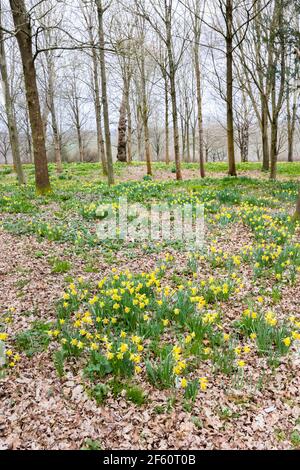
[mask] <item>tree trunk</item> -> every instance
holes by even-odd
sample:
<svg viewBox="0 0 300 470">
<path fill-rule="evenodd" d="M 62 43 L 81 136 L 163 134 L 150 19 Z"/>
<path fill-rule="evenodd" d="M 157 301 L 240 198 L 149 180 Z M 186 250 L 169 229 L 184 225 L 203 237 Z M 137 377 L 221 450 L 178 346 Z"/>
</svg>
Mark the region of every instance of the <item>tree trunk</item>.
<svg viewBox="0 0 300 470">
<path fill-rule="evenodd" d="M 101 82 L 102 98 L 103 115 L 104 123 L 105 141 L 106 149 L 107 169 L 108 175 L 108 184 L 110 185 L 114 184 L 114 174 L 113 163 L 110 128 L 109 115 L 107 92 L 106 66 L 105 57 L 105 41 L 104 34 L 103 15 L 105 10 L 102 5 L 102 0 L 95 0 L 96 2 L 98 19 L 99 35 L 100 59 Z"/>
<path fill-rule="evenodd" d="M 169 142 L 169 97 L 168 84 L 168 80 L 167 73 L 164 73 L 164 85 L 165 109 L 165 163 L 168 165 L 170 163 Z"/>
<path fill-rule="evenodd" d="M 81 127 L 79 123 L 76 126 L 77 138 L 78 142 L 79 158 L 80 162 L 83 163 L 84 161 L 84 154 L 83 143 L 81 131 Z"/>
<path fill-rule="evenodd" d="M 287 102 L 287 124 L 288 146 L 288 162 L 293 162 L 294 142 L 294 137 L 296 124 L 297 106 L 297 90 L 294 91 L 293 101 L 292 105 L 292 109 L 290 109 L 290 96 L 289 85 L 288 83 Z"/>
<path fill-rule="evenodd" d="M 38 194 L 45 194 L 51 190 L 48 170 L 45 141 L 37 84 L 35 67 L 32 46 L 32 35 L 29 15 L 27 13 L 24 0 L 10 0 L 10 4 L 14 22 L 16 36 L 20 51 L 24 76 L 26 97 L 32 134 L 35 169 L 35 176 L 36 190 Z"/>
<path fill-rule="evenodd" d="M 142 133 L 143 127 L 142 122 L 141 111 L 141 107 L 139 103 L 137 106 L 137 145 L 138 161 L 141 161 L 142 159 Z"/>
<path fill-rule="evenodd" d="M 190 144 L 190 137 L 189 120 L 187 116 L 186 125 L 186 136 L 187 154 L 187 162 L 190 163 L 191 161 Z"/>
<path fill-rule="evenodd" d="M 300 220 L 300 190 L 299 188 L 298 197 L 297 203 L 296 205 L 296 209 L 294 217 L 296 220 Z"/>
<path fill-rule="evenodd" d="M 182 180 L 179 139 L 178 118 L 177 103 L 176 86 L 175 75 L 176 71 L 174 61 L 172 43 L 171 15 L 172 6 L 172 2 L 170 2 L 168 6 L 166 2 L 165 4 L 166 12 L 165 10 L 166 26 L 166 45 L 168 57 L 169 72 L 170 84 L 170 91 L 172 106 L 173 133 L 174 143 L 174 154 L 176 169 L 176 180 Z"/>
<path fill-rule="evenodd" d="M 95 47 L 92 47 L 92 62 L 93 72 L 94 94 L 94 98 L 95 116 L 96 122 L 97 142 L 98 161 L 102 163 L 102 171 L 104 175 L 107 175 L 107 164 L 106 160 L 104 143 L 103 138 L 102 132 L 101 117 L 101 105 L 99 85 L 99 81 L 98 66 L 97 55 Z M 89 34 L 90 42 L 93 43 L 94 41 L 92 31 L 92 27 L 89 27 Z"/>
<path fill-rule="evenodd" d="M 261 127 L 262 145 L 263 161 L 262 170 L 265 171 L 269 171 L 270 161 L 269 148 L 268 127 L 268 122 L 267 103 L 266 105 L 265 100 L 262 96 L 261 98 L 262 104 L 262 114 Z"/>
<path fill-rule="evenodd" d="M 126 91 L 126 102 L 127 122 L 127 159 L 128 163 L 132 163 L 132 120 L 131 116 L 130 97 L 130 93 L 129 86 L 128 84 L 128 88 Z"/>
<path fill-rule="evenodd" d="M 19 142 L 19 138 L 17 128 L 10 91 L 7 69 L 4 40 L 3 35 L 1 28 L 1 3 L 0 6 L 0 71 L 4 86 L 5 110 L 6 111 L 9 136 L 12 153 L 14 167 L 17 174 L 18 182 L 20 186 L 26 183 L 21 161 L 20 152 Z"/>
<path fill-rule="evenodd" d="M 249 142 L 249 126 L 247 122 L 246 122 L 242 125 L 241 134 L 241 161 L 245 163 L 246 162 L 248 162 Z"/>
<path fill-rule="evenodd" d="M 270 179 L 271 179 L 275 180 L 277 175 L 277 143 L 278 125 L 277 118 L 273 118 L 273 120 L 271 124 L 271 147 L 270 158 L 271 164 L 270 175 Z"/>
<path fill-rule="evenodd" d="M 142 98 L 143 101 L 142 106 L 142 115 L 144 132 L 145 152 L 147 168 L 147 174 L 152 175 L 151 159 L 150 142 L 149 138 L 148 115 L 147 97 L 146 92 L 146 83 L 145 70 L 144 51 L 142 51 L 141 58 L 141 76 Z"/>
<path fill-rule="evenodd" d="M 233 15 L 233 7 L 232 0 L 226 0 L 226 17 L 227 23 L 226 46 L 226 89 L 227 117 L 227 139 L 228 161 L 228 167 L 229 165 L 228 174 L 231 176 L 237 176 L 235 163 L 234 144 L 234 137 L 233 114 L 233 39 L 232 35 Z"/>
<path fill-rule="evenodd" d="M 119 114 L 118 133 L 117 160 L 121 162 L 126 162 L 127 160 L 127 141 L 126 137 L 127 125 L 126 100 L 126 93 L 125 86 L 124 86 Z"/>
<path fill-rule="evenodd" d="M 199 153 L 200 175 L 202 178 L 205 177 L 204 156 L 204 150 L 203 127 L 202 103 L 201 86 L 201 74 L 199 56 L 199 45 L 197 39 L 196 41 L 194 51 L 195 67 L 196 83 L 197 105 L 197 115 L 198 127 L 199 149 Z"/>
<path fill-rule="evenodd" d="M 62 173 L 62 162 L 60 140 L 60 136 L 59 134 L 56 113 L 54 98 L 54 66 L 53 61 L 51 57 L 47 55 L 48 77 L 48 87 L 49 103 L 51 118 L 51 123 L 53 135 L 56 166 L 57 173 Z"/>
</svg>

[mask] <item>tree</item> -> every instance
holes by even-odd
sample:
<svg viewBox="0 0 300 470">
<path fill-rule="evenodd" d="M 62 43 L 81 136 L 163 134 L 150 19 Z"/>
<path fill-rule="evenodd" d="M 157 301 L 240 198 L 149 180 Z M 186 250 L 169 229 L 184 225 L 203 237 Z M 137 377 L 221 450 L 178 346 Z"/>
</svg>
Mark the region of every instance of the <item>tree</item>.
<svg viewBox="0 0 300 470">
<path fill-rule="evenodd" d="M 174 149 L 174 154 L 176 170 L 176 180 L 182 180 L 180 153 L 179 126 L 178 122 L 177 95 L 176 78 L 181 59 L 186 46 L 187 37 L 184 30 L 182 37 L 181 44 L 179 48 L 179 53 L 175 54 L 174 36 L 176 9 L 173 0 L 160 0 L 157 2 L 152 3 L 150 9 L 147 9 L 144 2 L 140 2 L 139 0 L 135 0 L 136 8 L 136 14 L 143 17 L 151 26 L 153 30 L 159 37 L 166 47 L 166 52 L 168 60 L 168 68 L 166 69 L 169 79 L 172 108 L 173 133 Z"/>
<path fill-rule="evenodd" d="M 296 209 L 294 217 L 296 220 L 300 220 L 300 188 L 299 188 L 297 204 L 296 205 Z M 300 50 L 299 48 L 295 48 L 295 54 L 297 55 L 298 59 L 299 61 L 300 59 Z"/>
<path fill-rule="evenodd" d="M 18 44 L 20 52 L 23 70 L 26 96 L 33 142 L 33 146 L 35 170 L 35 181 L 37 193 L 42 195 L 48 193 L 51 189 L 48 170 L 44 131 L 40 105 L 33 51 L 32 44 L 32 39 L 33 35 L 30 14 L 27 12 L 24 0 L 9 0 L 15 28 L 15 34 Z"/>
<path fill-rule="evenodd" d="M 109 185 L 114 184 L 114 175 L 113 162 L 111 141 L 110 126 L 108 103 L 107 90 L 106 66 L 105 53 L 105 43 L 104 26 L 104 22 L 103 18 L 105 11 L 109 8 L 109 4 L 104 7 L 101 0 L 95 0 L 97 11 L 98 23 L 99 45 L 101 82 L 102 100 L 103 114 L 105 137 L 106 155 L 107 165 L 108 181 Z"/>
<path fill-rule="evenodd" d="M 202 13 L 200 7 L 200 2 L 197 0 L 192 0 L 192 12 L 195 13 L 191 15 L 192 17 L 193 42 L 194 50 L 194 63 L 196 82 L 197 108 L 198 135 L 199 145 L 198 151 L 199 153 L 200 176 L 205 178 L 204 155 L 204 143 L 203 126 L 202 103 L 202 88 L 201 79 L 200 56 L 200 44 L 202 24 L 202 16 L 204 15 L 205 5 L 205 1 L 203 2 Z"/>
<path fill-rule="evenodd" d="M 96 45 L 96 41 L 94 37 L 93 31 L 94 27 L 94 22 L 93 18 L 94 12 L 93 4 L 89 6 L 85 4 L 86 8 L 82 8 L 83 16 L 86 24 L 88 35 L 89 41 L 91 45 L 92 74 L 92 80 L 91 80 L 93 92 L 93 97 L 95 112 L 96 124 L 97 140 L 97 144 L 98 158 L 102 165 L 102 170 L 104 175 L 107 175 L 107 166 L 103 136 L 102 131 L 102 121 L 101 116 L 102 112 L 100 92 L 99 69 L 99 61 L 97 53 Z"/>
<path fill-rule="evenodd" d="M 1 28 L 2 24 L 2 6 L 0 0 L 0 74 L 3 82 L 4 88 L 4 96 L 5 108 L 7 120 L 7 124 L 9 135 L 10 145 L 12 153 L 14 167 L 16 171 L 19 185 L 25 184 L 25 177 L 22 166 L 20 152 L 18 131 L 15 117 L 14 110 L 13 101 L 11 96 L 7 65 L 5 48 L 4 37 L 3 32 Z"/>
</svg>

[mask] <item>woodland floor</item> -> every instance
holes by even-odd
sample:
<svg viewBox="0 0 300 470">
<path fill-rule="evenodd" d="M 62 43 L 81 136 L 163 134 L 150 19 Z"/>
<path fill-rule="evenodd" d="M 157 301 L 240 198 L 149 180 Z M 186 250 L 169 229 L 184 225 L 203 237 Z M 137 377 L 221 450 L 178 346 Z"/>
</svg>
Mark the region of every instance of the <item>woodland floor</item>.
<svg viewBox="0 0 300 470">
<path fill-rule="evenodd" d="M 255 369 L 256 355 L 250 356 L 246 374 L 252 379 L 246 380 L 241 387 L 233 387 L 230 375 L 213 374 L 207 361 L 203 363 L 202 374 L 208 377 L 209 385 L 206 391 L 198 395 L 191 410 L 185 410 L 180 399 L 172 400 L 173 390 L 158 390 L 140 375 L 136 380 L 147 396 L 146 402 L 140 405 L 129 402 L 121 392 L 116 398 L 111 395 L 100 405 L 88 395 L 81 370 L 67 363 L 64 376 L 60 378 L 53 364 L 52 354 L 56 347 L 53 342 L 49 347 L 30 356 L 21 352 L 21 361 L 0 380 L 0 449 L 81 449 L 93 440 L 103 449 L 289 449 L 300 446 L 300 364 L 299 347 L 296 342 L 291 353 L 281 358 L 277 369 L 266 373 L 262 387 L 254 385 L 260 381 L 259 370 Z M 110 258 L 96 247 L 80 252 L 72 249 L 72 243 L 51 241 L 45 237 L 41 239 L 36 234 L 18 233 L 6 229 L 4 224 L 0 230 L 0 303 L 2 313 L 14 309 L 13 322 L 7 329 L 10 336 L 31 328 L 33 321 L 56 322 L 56 303 L 68 285 L 67 279 L 82 277 L 87 281 L 96 282 L 116 267 L 118 271 L 128 268 L 132 272 L 152 271 L 167 251 L 174 256 L 169 276 L 182 274 L 182 266 L 187 263 L 187 255 L 173 247 L 161 252 L 147 252 L 138 246 L 129 253 L 127 248 L 114 250 Z M 293 315 L 300 318 L 300 273 L 293 284 L 286 282 L 280 285 L 280 296 L 274 298 L 274 281 L 269 278 L 253 279 L 252 267 L 243 262 L 238 270 L 244 285 L 240 294 L 218 304 L 225 322 L 237 318 L 247 306 L 244 299 L 255 298 L 263 293 L 265 306 L 275 311 L 280 319 Z M 230 225 L 207 228 L 207 237 L 217 239 L 216 246 L 225 250 L 231 256 L 246 244 L 255 243 L 251 229 L 238 220 Z M 141 180 L 145 171 L 143 167 L 133 167 L 117 177 L 122 181 Z M 68 273 L 53 272 L 52 256 L 70 263 Z M 200 278 L 217 274 L 219 270 L 203 262 Z M 156 172 L 156 181 L 174 179 L 174 174 L 158 168 Z M 52 220 L 57 201 L 43 208 L 45 220 Z M 2 224 L 11 217 L 28 219 L 31 215 L 2 212 Z M 184 179 L 198 178 L 198 169 L 184 169 Z M 267 179 L 257 169 L 241 174 L 252 178 Z M 284 206 L 286 211 L 292 213 L 293 203 L 293 199 Z M 2 195 L 9 189 L 10 179 L 7 175 Z M 225 174 L 217 171 L 211 174 L 217 180 Z M 282 175 L 280 180 L 291 180 L 290 175 Z M 296 241 L 300 240 L 298 229 Z M 87 268 L 92 262 L 92 270 Z"/>
</svg>

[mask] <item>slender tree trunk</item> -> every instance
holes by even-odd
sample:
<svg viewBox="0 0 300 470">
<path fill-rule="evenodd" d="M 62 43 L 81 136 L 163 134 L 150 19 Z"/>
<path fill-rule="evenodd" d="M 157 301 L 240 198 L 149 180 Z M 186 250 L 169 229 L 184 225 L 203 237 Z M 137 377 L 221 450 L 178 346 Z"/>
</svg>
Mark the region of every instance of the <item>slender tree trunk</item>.
<svg viewBox="0 0 300 470">
<path fill-rule="evenodd" d="M 58 128 L 54 98 L 54 66 L 53 62 L 52 57 L 47 56 L 48 76 L 48 89 L 49 103 L 51 118 L 51 123 L 53 135 L 55 157 L 57 173 L 62 173 L 62 161 L 61 154 L 60 137 L 59 133 Z"/>
<path fill-rule="evenodd" d="M 147 174 L 152 175 L 151 159 L 150 142 L 149 138 L 148 115 L 148 110 L 146 90 L 145 64 L 144 57 L 144 51 L 142 51 L 141 58 L 141 76 L 142 98 L 143 102 L 142 107 L 142 113 L 144 133 L 145 150 L 147 169 Z"/>
<path fill-rule="evenodd" d="M 190 137 L 189 120 L 187 116 L 186 127 L 186 136 L 187 154 L 187 162 L 190 163 L 191 161 L 190 144 Z"/>
<path fill-rule="evenodd" d="M 267 103 L 266 105 L 265 100 L 262 96 L 261 98 L 262 104 L 262 113 L 261 128 L 262 144 L 263 162 L 262 167 L 263 171 L 269 171 L 270 160 L 269 147 L 268 126 L 268 122 Z"/>
<path fill-rule="evenodd" d="M 26 183 L 20 156 L 19 138 L 17 128 L 13 107 L 10 91 L 7 69 L 4 40 L 3 35 L 1 28 L 1 2 L 0 5 L 0 71 L 4 87 L 5 109 L 6 112 L 9 136 L 12 153 L 14 167 L 17 174 L 18 182 L 20 186 Z"/>
<path fill-rule="evenodd" d="M 132 162 L 132 119 L 131 115 L 130 98 L 130 94 L 129 83 L 128 86 L 126 90 L 126 102 L 127 122 L 127 162 L 130 163 Z"/>
<path fill-rule="evenodd" d="M 271 147 L 270 158 L 271 164 L 270 175 L 270 179 L 274 179 L 275 181 L 277 174 L 277 156 L 278 152 L 277 149 L 277 145 L 278 125 L 277 118 L 273 118 L 273 120 L 271 124 Z"/>
<path fill-rule="evenodd" d="M 287 99 L 287 110 L 288 144 L 288 162 L 293 162 L 294 142 L 294 137 L 296 124 L 297 106 L 297 91 L 294 91 L 292 107 L 292 109 L 290 109 L 290 96 L 289 85 L 287 85 L 288 86 Z"/>
<path fill-rule="evenodd" d="M 45 141 L 37 84 L 35 67 L 32 46 L 32 35 L 30 22 L 30 18 L 27 13 L 24 0 L 10 0 L 10 4 L 14 22 L 16 38 L 19 46 L 23 69 L 25 85 L 26 97 L 32 134 L 34 155 L 35 171 L 35 176 L 36 190 L 38 194 L 45 194 L 51 190 L 48 170 Z"/>
<path fill-rule="evenodd" d="M 138 161 L 141 161 L 142 159 L 142 133 L 143 127 L 142 122 L 141 111 L 141 107 L 139 103 L 137 106 L 137 145 Z"/>
<path fill-rule="evenodd" d="M 186 128 L 184 118 L 182 114 L 181 116 L 181 137 L 182 149 L 181 153 L 182 157 L 182 160 L 185 161 L 185 157 L 186 139 Z"/>
<path fill-rule="evenodd" d="M 192 126 L 192 159 L 195 164 L 196 161 L 196 130 L 195 126 Z"/>
<path fill-rule="evenodd" d="M 166 33 L 166 46 L 168 57 L 169 72 L 170 86 L 170 91 L 172 106 L 173 133 L 174 143 L 174 154 L 176 170 L 176 180 L 182 180 L 181 164 L 180 157 L 179 133 L 178 124 L 177 98 L 176 89 L 176 82 L 175 77 L 176 71 L 173 54 L 172 43 L 171 14 L 172 8 L 172 3 L 170 2 L 168 6 L 165 2 Z"/>
<path fill-rule="evenodd" d="M 105 149 L 103 137 L 102 133 L 101 116 L 101 104 L 99 84 L 98 64 L 97 55 L 95 47 L 92 47 L 92 62 L 93 72 L 94 94 L 94 98 L 95 116 L 96 122 L 97 142 L 98 161 L 102 163 L 102 171 L 104 175 L 107 175 L 107 165 L 105 153 Z M 94 41 L 92 31 L 92 27 L 89 27 L 89 36 L 91 44 Z"/>
<path fill-rule="evenodd" d="M 104 34 L 103 15 L 105 10 L 102 5 L 102 0 L 95 0 L 96 2 L 98 19 L 99 33 L 100 60 L 101 81 L 102 97 L 103 116 L 104 122 L 105 142 L 106 148 L 107 170 L 108 174 L 108 184 L 110 185 L 114 184 L 114 174 L 113 163 L 110 128 L 109 115 L 107 92 L 106 66 L 105 57 L 105 39 Z"/>
<path fill-rule="evenodd" d="M 170 163 L 169 142 L 169 99 L 168 80 L 167 73 L 164 73 L 164 87 L 165 107 L 165 163 L 168 165 Z"/>
<path fill-rule="evenodd" d="M 299 188 L 298 197 L 297 203 L 296 205 L 296 209 L 294 217 L 296 220 L 300 220 L 300 190 Z"/>
<path fill-rule="evenodd" d="M 231 176 L 237 176 L 235 163 L 234 142 L 233 108 L 233 39 L 232 35 L 233 19 L 233 5 L 232 0 L 226 0 L 226 15 L 227 23 L 226 46 L 226 86 L 227 90 L 226 92 L 227 114 L 227 139 L 228 161 L 228 174 Z"/>
<path fill-rule="evenodd" d="M 83 163 L 84 161 L 84 156 L 83 143 L 82 138 L 81 129 L 80 125 L 76 125 L 77 139 L 78 143 L 79 157 L 80 162 Z"/>
<path fill-rule="evenodd" d="M 126 100 L 126 95 L 125 84 L 124 86 L 119 114 L 118 135 L 117 160 L 121 162 L 126 162 L 127 160 L 127 141 L 126 137 L 127 125 Z"/>
<path fill-rule="evenodd" d="M 200 176 L 205 178 L 204 154 L 204 149 L 203 126 L 202 104 L 201 83 L 201 75 L 199 55 L 199 46 L 197 38 L 196 41 L 194 51 L 195 72 L 196 78 L 196 83 L 197 105 L 197 115 L 198 127 L 199 149 Z"/>
</svg>

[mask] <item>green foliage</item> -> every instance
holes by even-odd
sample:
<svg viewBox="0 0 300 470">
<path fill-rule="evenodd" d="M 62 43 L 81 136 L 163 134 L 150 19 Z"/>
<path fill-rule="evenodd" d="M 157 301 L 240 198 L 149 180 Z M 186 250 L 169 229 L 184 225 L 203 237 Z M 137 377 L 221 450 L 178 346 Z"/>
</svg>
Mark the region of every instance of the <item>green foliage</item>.
<svg viewBox="0 0 300 470">
<path fill-rule="evenodd" d="M 45 323 L 38 321 L 32 323 L 32 327 L 29 329 L 16 334 L 15 339 L 16 345 L 19 350 L 23 352 L 29 357 L 35 354 L 46 350 L 50 342 L 50 337 L 48 333 L 50 329 L 51 325 L 50 323 Z"/>
</svg>

